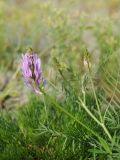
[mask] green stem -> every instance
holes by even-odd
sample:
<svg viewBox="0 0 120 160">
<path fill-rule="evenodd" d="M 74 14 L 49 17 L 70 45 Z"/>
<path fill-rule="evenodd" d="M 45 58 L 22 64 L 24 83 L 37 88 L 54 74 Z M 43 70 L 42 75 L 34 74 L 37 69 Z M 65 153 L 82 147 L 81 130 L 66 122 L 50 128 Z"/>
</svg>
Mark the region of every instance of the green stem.
<svg viewBox="0 0 120 160">
<path fill-rule="evenodd" d="M 96 123 L 101 126 L 106 134 L 109 138 L 111 141 L 112 139 L 112 138 L 109 132 L 104 124 L 105 123 L 100 122 L 92 113 L 82 101 L 79 97 L 79 99 L 82 105 L 85 110 Z"/>
<path fill-rule="evenodd" d="M 94 86 L 92 79 L 91 74 L 89 63 L 89 61 L 86 62 L 88 63 L 89 75 L 90 79 L 93 91 L 93 92 L 95 99 L 97 107 L 98 113 L 99 113 L 101 124 L 103 121 L 100 109 L 99 105 L 96 94 Z"/>
<path fill-rule="evenodd" d="M 104 124 L 105 123 L 101 123 L 101 126 L 105 132 L 108 136 L 111 142 L 112 138 L 109 132 Z"/>
<path fill-rule="evenodd" d="M 55 100 L 49 96 L 47 94 L 43 93 L 54 105 L 53 104 L 54 108 L 56 106 L 60 111 L 65 113 L 66 115 L 70 117 L 84 128 L 92 134 L 97 137 L 100 138 L 100 136 L 88 127 L 83 123 L 80 121 L 70 113 L 67 111 L 65 109 L 55 102 Z"/>
<path fill-rule="evenodd" d="M 82 101 L 79 97 L 79 99 L 82 105 L 85 110 L 92 118 L 93 120 L 94 118 L 94 121 L 100 125 L 101 125 L 101 123 L 92 113 Z"/>
<path fill-rule="evenodd" d="M 43 99 L 45 112 L 46 118 L 46 123 L 48 120 L 48 116 L 46 104 L 45 100 L 45 96 L 43 94 Z"/>
</svg>

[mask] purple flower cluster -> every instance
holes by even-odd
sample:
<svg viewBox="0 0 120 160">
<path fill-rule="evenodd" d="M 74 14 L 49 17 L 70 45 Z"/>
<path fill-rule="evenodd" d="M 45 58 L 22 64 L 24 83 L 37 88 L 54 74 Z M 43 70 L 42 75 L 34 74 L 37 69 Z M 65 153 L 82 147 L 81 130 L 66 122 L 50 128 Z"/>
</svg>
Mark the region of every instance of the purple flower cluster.
<svg viewBox="0 0 120 160">
<path fill-rule="evenodd" d="M 44 78 L 42 76 L 41 62 L 40 57 L 39 59 L 36 53 L 32 53 L 28 52 L 22 55 L 21 64 L 22 73 L 24 78 L 27 85 L 27 86 L 31 87 L 34 91 L 35 93 L 40 94 L 41 94 L 41 93 L 38 88 L 38 87 L 40 83 L 40 81 L 41 79 L 44 85 L 46 82 Z"/>
</svg>

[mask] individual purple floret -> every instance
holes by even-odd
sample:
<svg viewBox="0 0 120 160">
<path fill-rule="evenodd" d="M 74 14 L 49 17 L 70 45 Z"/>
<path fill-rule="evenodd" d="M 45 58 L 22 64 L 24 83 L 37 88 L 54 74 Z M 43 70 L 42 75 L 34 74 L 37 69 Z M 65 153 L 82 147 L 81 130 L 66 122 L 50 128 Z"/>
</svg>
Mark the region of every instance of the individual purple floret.
<svg viewBox="0 0 120 160">
<path fill-rule="evenodd" d="M 46 82 L 45 78 L 44 80 L 42 76 L 41 62 L 40 58 L 38 58 L 37 54 L 32 52 L 33 53 L 29 52 L 28 52 L 22 55 L 21 64 L 22 73 L 24 77 L 26 84 L 33 89 L 35 93 L 40 94 L 41 94 L 41 93 L 38 88 L 38 87 L 40 83 L 40 81 L 41 79 L 44 85 Z"/>
<path fill-rule="evenodd" d="M 46 80 L 42 77 L 42 81 L 44 85 L 46 84 Z"/>
</svg>

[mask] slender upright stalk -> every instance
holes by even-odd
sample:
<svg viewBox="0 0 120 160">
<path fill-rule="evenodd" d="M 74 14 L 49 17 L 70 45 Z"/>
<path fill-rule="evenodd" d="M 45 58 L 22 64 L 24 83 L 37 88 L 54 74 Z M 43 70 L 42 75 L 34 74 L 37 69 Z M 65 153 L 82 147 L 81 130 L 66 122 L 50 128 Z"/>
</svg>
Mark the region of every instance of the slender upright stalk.
<svg viewBox="0 0 120 160">
<path fill-rule="evenodd" d="M 91 83 L 93 92 L 95 99 L 97 107 L 98 112 L 100 117 L 100 121 L 103 122 L 103 118 L 102 117 L 100 108 L 97 97 L 94 86 L 93 81 L 91 76 L 91 72 L 89 62 L 87 59 L 88 68 L 89 72 L 89 76 Z"/>
<path fill-rule="evenodd" d="M 80 98 L 81 97 L 78 97 L 80 101 L 80 102 L 85 110 L 88 114 L 98 125 L 102 127 L 104 131 L 109 138 L 111 141 L 112 139 L 112 138 L 109 132 L 104 123 L 99 121 L 92 113 L 84 103 Z"/>
<path fill-rule="evenodd" d="M 46 122 L 48 122 L 48 117 L 47 108 L 45 100 L 45 96 L 43 94 L 43 99 L 45 112 L 46 118 Z"/>
<path fill-rule="evenodd" d="M 55 102 L 55 100 L 44 92 L 42 91 L 45 97 L 49 100 L 55 105 L 52 106 L 58 109 L 62 112 L 66 114 L 66 115 L 70 117 L 79 124 L 85 129 L 95 136 L 99 138 L 101 138 L 98 134 L 88 127 L 83 123 L 79 120 L 66 110 L 58 104 Z M 41 91 L 41 90 L 40 89 L 40 91 Z"/>
</svg>

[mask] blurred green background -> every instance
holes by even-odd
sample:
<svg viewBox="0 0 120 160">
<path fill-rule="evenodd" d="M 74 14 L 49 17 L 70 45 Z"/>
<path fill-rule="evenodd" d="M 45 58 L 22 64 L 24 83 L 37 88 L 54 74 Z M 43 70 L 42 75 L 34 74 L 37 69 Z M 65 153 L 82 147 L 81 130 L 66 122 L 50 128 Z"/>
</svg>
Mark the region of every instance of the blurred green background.
<svg viewBox="0 0 120 160">
<path fill-rule="evenodd" d="M 42 62 L 43 73 L 47 80 L 56 83 L 55 79 L 57 75 L 56 70 L 54 64 L 54 58 L 60 59 L 59 60 L 61 68 L 65 68 L 70 67 L 76 74 L 76 72 L 82 75 L 86 70 L 84 64 L 84 54 L 87 48 L 89 53 L 92 66 L 92 73 L 95 79 L 98 88 L 103 88 L 106 96 L 109 99 L 117 82 L 119 78 L 119 68 L 120 46 L 120 0 L 108 0 L 106 1 L 102 0 L 98 1 L 94 0 L 60 0 L 62 1 L 54 0 L 0 0 L 0 102 L 2 103 L 5 97 L 9 95 L 11 98 L 5 103 L 9 102 L 8 107 L 12 102 L 12 106 L 17 105 L 24 102 L 27 98 L 26 93 L 26 89 L 21 79 L 21 75 L 19 67 L 20 62 L 21 54 L 26 52 L 27 48 L 30 47 L 39 54 Z M 120 94 L 116 90 L 116 96 L 115 100 L 119 101 Z M 118 89 L 120 84 L 117 84 Z M 21 97 L 23 101 L 20 101 Z"/>
<path fill-rule="evenodd" d="M 86 160 L 120 160 L 120 71 L 120 0 L 0 0 L 0 160 L 37 160 L 41 159 L 50 160 L 79 160 L 77 159 Z M 45 94 L 38 96 L 25 85 L 20 66 L 21 55 L 25 53 L 31 47 L 35 51 L 41 59 L 42 63 L 42 73 L 47 82 L 44 90 Z"/>
</svg>

